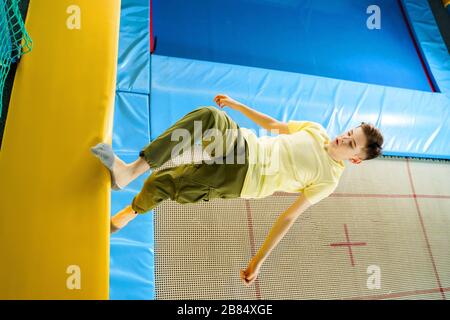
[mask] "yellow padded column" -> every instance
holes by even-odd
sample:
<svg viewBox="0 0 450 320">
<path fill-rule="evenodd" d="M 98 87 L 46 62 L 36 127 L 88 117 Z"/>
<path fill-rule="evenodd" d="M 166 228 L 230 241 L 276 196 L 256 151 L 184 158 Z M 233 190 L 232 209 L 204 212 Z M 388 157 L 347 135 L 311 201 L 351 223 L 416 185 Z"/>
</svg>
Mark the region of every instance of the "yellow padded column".
<svg viewBox="0 0 450 320">
<path fill-rule="evenodd" d="M 120 12 L 120 0 L 39 0 L 30 2 L 26 23 L 26 27 L 33 40 L 33 51 L 22 58 L 17 71 L 9 108 L 0 156 L 0 299 L 109 299 L 109 232 L 110 190 L 108 173 L 88 149 L 100 141 L 111 141 L 116 74 Z"/>
</svg>

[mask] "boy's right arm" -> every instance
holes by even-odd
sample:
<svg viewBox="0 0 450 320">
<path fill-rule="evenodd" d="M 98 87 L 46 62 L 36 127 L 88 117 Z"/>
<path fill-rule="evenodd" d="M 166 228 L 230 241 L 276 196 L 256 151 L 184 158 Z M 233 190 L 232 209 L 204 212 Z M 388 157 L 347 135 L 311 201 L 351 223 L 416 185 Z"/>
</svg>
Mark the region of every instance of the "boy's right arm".
<svg viewBox="0 0 450 320">
<path fill-rule="evenodd" d="M 302 193 L 293 204 L 277 218 L 263 244 L 256 254 L 251 260 L 246 270 L 241 270 L 241 276 L 247 285 L 251 284 L 256 278 L 263 263 L 268 257 L 271 252 L 275 248 L 295 222 L 298 217 L 312 205 Z"/>
<path fill-rule="evenodd" d="M 238 110 L 250 119 L 263 128 L 270 131 L 274 131 L 279 134 L 290 134 L 286 123 L 277 120 L 267 115 L 257 111 L 225 95 L 217 95 L 213 100 L 222 108 L 226 106 L 230 107 L 231 109 Z"/>
</svg>

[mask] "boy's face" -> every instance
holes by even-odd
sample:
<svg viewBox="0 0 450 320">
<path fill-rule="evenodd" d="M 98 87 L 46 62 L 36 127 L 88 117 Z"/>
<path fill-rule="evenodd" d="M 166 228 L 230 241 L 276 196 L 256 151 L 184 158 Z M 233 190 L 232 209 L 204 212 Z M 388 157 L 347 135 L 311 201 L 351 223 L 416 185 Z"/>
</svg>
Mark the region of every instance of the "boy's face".
<svg viewBox="0 0 450 320">
<path fill-rule="evenodd" d="M 338 136 L 333 139 L 330 143 L 328 148 L 328 152 L 336 159 L 344 160 L 348 160 L 355 164 L 359 164 L 364 159 L 364 155 L 362 151 L 366 144 L 367 140 L 365 135 L 361 127 L 357 127 L 349 130 Z"/>
</svg>

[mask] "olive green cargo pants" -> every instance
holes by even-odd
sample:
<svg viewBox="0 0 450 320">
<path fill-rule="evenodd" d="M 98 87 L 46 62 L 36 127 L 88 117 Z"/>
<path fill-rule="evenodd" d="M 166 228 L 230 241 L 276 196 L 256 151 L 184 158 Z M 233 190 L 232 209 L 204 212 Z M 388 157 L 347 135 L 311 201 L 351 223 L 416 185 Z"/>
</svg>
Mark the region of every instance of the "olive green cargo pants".
<svg viewBox="0 0 450 320">
<path fill-rule="evenodd" d="M 248 168 L 248 151 L 247 144 L 238 126 L 224 111 L 211 106 L 198 108 L 187 114 L 157 138 L 145 147 L 139 154 L 149 165 L 153 169 L 160 167 L 171 158 L 173 148 L 180 145 L 180 140 L 172 141 L 172 137 L 181 131 L 174 131 L 179 128 L 190 136 L 190 141 L 185 141 L 184 146 L 190 143 L 192 149 L 201 126 L 201 147 L 216 162 L 212 163 L 203 162 L 199 163 L 193 162 L 155 171 L 147 178 L 142 189 L 134 198 L 132 202 L 132 209 L 138 213 L 144 213 L 153 209 L 164 200 L 170 199 L 182 204 L 195 203 L 201 200 L 208 201 L 215 198 L 239 198 Z M 216 133 L 221 134 L 223 138 L 217 140 L 213 137 L 208 138 L 208 129 L 216 129 Z M 194 121 L 200 121 L 195 128 Z M 221 143 L 222 147 L 216 148 Z"/>
</svg>

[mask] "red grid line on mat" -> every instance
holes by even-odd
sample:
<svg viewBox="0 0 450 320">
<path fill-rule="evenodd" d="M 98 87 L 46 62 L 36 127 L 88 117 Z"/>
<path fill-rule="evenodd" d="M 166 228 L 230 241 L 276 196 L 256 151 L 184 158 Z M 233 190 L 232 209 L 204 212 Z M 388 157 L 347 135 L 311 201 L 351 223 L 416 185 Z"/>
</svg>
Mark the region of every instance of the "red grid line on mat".
<svg viewBox="0 0 450 320">
<path fill-rule="evenodd" d="M 433 268 L 437 283 L 441 293 L 442 297 L 445 301 L 446 297 L 442 287 L 440 278 L 437 269 L 435 261 L 432 253 L 430 244 L 426 230 L 422 215 L 419 204 L 418 203 L 417 197 L 414 197 L 415 204 L 421 226 L 425 240 L 430 258 Z M 413 181 L 412 176 L 409 159 L 406 159 L 407 170 L 410 183 L 414 196 L 415 194 L 415 189 Z"/>
<path fill-rule="evenodd" d="M 347 224 L 344 224 L 344 230 L 346 238 L 346 242 L 342 243 L 333 243 L 329 245 L 332 247 L 336 247 L 347 246 L 352 266 L 354 267 L 355 266 L 355 262 L 352 249 L 352 246 L 364 246 L 368 244 L 364 242 L 356 242 L 352 243 L 350 240 Z"/>
<path fill-rule="evenodd" d="M 251 252 L 252 257 L 254 257 L 256 253 L 256 248 L 254 236 L 253 224 L 251 210 L 249 200 L 245 200 L 247 214 L 248 228 L 249 236 L 250 240 Z M 256 278 L 255 282 L 256 298 L 261 301 L 261 292 L 259 284 L 259 278 Z"/>
</svg>

